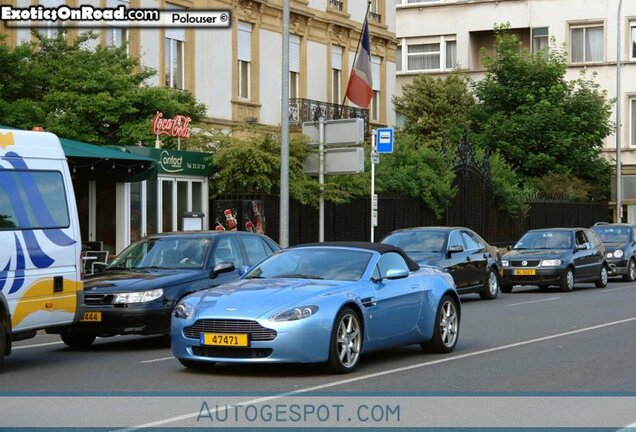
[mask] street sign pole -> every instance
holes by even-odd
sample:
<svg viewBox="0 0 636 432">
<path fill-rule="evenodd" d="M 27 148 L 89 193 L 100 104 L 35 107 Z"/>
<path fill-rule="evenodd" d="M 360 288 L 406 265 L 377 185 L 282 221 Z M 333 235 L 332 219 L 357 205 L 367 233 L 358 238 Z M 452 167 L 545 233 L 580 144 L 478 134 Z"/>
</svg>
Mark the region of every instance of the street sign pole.
<svg viewBox="0 0 636 432">
<path fill-rule="evenodd" d="M 377 212 L 373 207 L 373 201 L 375 194 L 375 162 L 374 158 L 376 151 L 376 132 L 373 128 L 371 135 L 372 139 L 371 144 L 371 156 L 372 160 L 371 167 L 371 212 L 370 242 L 374 242 L 374 223 L 376 218 Z"/>
<path fill-rule="evenodd" d="M 321 116 L 319 120 L 319 186 L 320 190 L 319 203 L 319 242 L 324 242 L 324 178 L 325 156 L 324 152 L 325 142 L 325 119 Z"/>
</svg>

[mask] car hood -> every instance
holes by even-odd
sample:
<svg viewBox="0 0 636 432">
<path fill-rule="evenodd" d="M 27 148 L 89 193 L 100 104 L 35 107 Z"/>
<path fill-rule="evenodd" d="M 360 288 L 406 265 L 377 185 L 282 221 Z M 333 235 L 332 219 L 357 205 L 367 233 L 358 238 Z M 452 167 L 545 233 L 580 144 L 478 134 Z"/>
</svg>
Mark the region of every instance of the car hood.
<svg viewBox="0 0 636 432">
<path fill-rule="evenodd" d="M 195 281 L 207 277 L 207 271 L 203 270 L 171 270 L 157 269 L 155 270 L 140 270 L 124 271 L 114 270 L 87 277 L 84 282 L 84 290 L 92 292 L 108 293 L 135 292 L 163 288 L 179 284 Z"/>
<path fill-rule="evenodd" d="M 198 318 L 205 318 L 209 317 L 218 318 L 242 318 L 253 319 L 258 318 L 274 310 L 314 304 L 323 296 L 331 295 L 350 286 L 355 282 L 339 281 L 327 281 L 303 279 L 280 279 L 246 279 L 216 287 L 205 291 L 198 305 Z"/>
<path fill-rule="evenodd" d="M 626 243 L 603 243 L 606 249 L 606 252 L 613 252 L 619 249 L 623 249 L 623 250 L 629 245 Z"/>
<path fill-rule="evenodd" d="M 518 250 L 512 250 L 507 252 L 501 259 L 524 259 L 528 260 L 560 258 L 566 255 L 570 252 L 569 250 L 559 249 L 550 250 L 548 249 L 522 249 Z"/>
</svg>

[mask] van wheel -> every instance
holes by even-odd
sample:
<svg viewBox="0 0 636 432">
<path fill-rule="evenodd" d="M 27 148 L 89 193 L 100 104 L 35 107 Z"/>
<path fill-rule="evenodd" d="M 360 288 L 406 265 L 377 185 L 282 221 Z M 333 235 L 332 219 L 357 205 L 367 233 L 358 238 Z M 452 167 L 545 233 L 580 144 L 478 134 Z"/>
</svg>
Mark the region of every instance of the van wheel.
<svg viewBox="0 0 636 432">
<path fill-rule="evenodd" d="M 7 333 L 5 328 L 4 327 L 3 318 L 0 314 L 0 373 L 2 370 L 4 358 L 7 348 Z"/>
<path fill-rule="evenodd" d="M 434 331 L 432 339 L 426 343 L 420 344 L 422 349 L 426 352 L 443 353 L 450 353 L 456 346 L 459 334 L 459 327 L 460 323 L 459 308 L 455 299 L 449 295 L 444 295 L 440 301 L 437 311 Z"/>
<path fill-rule="evenodd" d="M 60 334 L 62 341 L 69 347 L 75 349 L 84 349 L 89 347 L 96 339 L 96 335 L 91 334 L 77 333 L 65 332 Z"/>
</svg>

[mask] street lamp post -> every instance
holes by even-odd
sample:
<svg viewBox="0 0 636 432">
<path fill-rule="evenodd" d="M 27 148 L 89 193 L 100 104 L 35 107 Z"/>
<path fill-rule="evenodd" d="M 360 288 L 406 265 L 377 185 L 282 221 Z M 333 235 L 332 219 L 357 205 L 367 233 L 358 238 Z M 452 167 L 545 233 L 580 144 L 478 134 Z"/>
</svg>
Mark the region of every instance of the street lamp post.
<svg viewBox="0 0 636 432">
<path fill-rule="evenodd" d="M 621 91 L 621 21 L 621 12 L 623 0 L 619 0 L 617 16 L 617 55 L 616 78 L 616 218 L 618 223 L 622 223 L 622 178 L 621 147 L 621 102 L 622 98 Z"/>
</svg>

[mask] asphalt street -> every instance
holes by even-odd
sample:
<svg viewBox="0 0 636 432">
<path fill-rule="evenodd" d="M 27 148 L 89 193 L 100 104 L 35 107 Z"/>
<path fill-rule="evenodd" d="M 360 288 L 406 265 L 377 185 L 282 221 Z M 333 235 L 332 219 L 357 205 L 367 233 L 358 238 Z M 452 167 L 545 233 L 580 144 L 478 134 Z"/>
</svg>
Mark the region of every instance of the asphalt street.
<svg viewBox="0 0 636 432">
<path fill-rule="evenodd" d="M 456 350 L 448 355 L 424 354 L 418 345 L 365 355 L 356 373 L 345 375 L 327 375 L 314 365 L 217 365 L 201 372 L 184 369 L 173 356 L 162 337 L 120 337 L 99 339 L 89 350 L 77 351 L 69 349 L 55 335 L 40 335 L 34 339 L 16 343 L 14 353 L 5 359 L 5 370 L 0 376 L 0 395 L 90 395 L 219 394 L 233 396 L 238 400 L 258 400 L 263 396 L 276 398 L 288 392 L 317 397 L 324 395 L 440 394 L 447 395 L 571 395 L 636 394 L 636 284 L 611 281 L 607 288 L 599 289 L 590 284 L 578 284 L 573 292 L 563 293 L 556 289 L 519 288 L 492 301 L 482 301 L 475 295 L 463 295 L 460 337 Z M 174 408 L 176 412 L 156 411 L 140 417 L 138 422 L 127 426 L 150 424 L 155 421 L 178 427 L 181 415 L 189 412 Z M 636 422 L 635 412 L 617 422 L 626 425 Z M 0 404 L 0 417 L 5 409 Z"/>
</svg>

